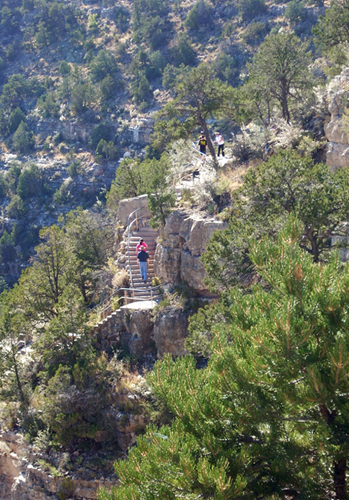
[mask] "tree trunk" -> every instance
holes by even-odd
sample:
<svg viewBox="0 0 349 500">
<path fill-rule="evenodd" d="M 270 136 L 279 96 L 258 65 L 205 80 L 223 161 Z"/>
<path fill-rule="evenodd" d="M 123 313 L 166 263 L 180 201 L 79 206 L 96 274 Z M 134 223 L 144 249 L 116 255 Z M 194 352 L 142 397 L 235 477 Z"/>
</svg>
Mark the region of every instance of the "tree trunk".
<svg viewBox="0 0 349 500">
<path fill-rule="evenodd" d="M 201 108 L 199 100 L 198 99 L 197 104 L 198 108 L 197 117 L 201 127 L 205 135 L 208 144 L 208 148 L 212 156 L 215 169 L 216 169 L 217 171 L 219 166 L 218 163 L 214 146 L 210 137 L 205 118 L 202 116 L 201 112 Z"/>
<path fill-rule="evenodd" d="M 334 463 L 334 472 L 333 476 L 335 495 L 336 493 L 336 499 L 343 500 L 347 499 L 346 484 L 346 458 L 342 458 Z"/>
<path fill-rule="evenodd" d="M 281 104 L 282 108 L 282 115 L 283 119 L 287 121 L 287 123 L 290 123 L 290 113 L 288 109 L 288 101 L 287 103 L 288 90 L 286 84 L 286 82 L 282 82 Z"/>
</svg>

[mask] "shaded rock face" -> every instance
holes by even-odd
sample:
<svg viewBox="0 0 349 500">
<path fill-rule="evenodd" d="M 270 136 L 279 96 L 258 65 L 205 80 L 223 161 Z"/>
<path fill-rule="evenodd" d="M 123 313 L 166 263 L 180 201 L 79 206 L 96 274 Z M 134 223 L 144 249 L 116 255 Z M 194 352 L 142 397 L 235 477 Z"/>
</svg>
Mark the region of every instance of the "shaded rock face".
<svg viewBox="0 0 349 500">
<path fill-rule="evenodd" d="M 129 346 L 130 355 L 137 358 L 146 354 L 154 350 L 154 344 L 152 338 L 154 324 L 150 310 L 135 310 L 132 314 L 129 322 L 127 326 L 130 333 Z"/>
<path fill-rule="evenodd" d="M 330 99 L 329 110 L 331 117 L 330 122 L 325 125 L 325 134 L 329 142 L 327 146 L 326 156 L 327 164 L 334 170 L 341 167 L 349 166 L 349 117 L 344 114 L 349 98 L 349 68 L 346 68 L 342 73 L 334 78 L 330 83 L 328 93 Z"/>
<path fill-rule="evenodd" d="M 152 309 L 140 309 L 132 310 L 122 307 L 108 316 L 97 325 L 95 327 L 93 332 L 96 348 L 104 351 L 110 355 L 114 349 L 122 349 L 128 351 L 130 355 L 137 358 L 154 352 L 154 343 L 152 339 L 153 327 Z"/>
<path fill-rule="evenodd" d="M 184 311 L 176 307 L 169 306 L 160 311 L 154 325 L 153 336 L 156 346 L 158 358 L 162 358 L 166 353 L 176 356 L 182 356 L 189 353 L 184 346 L 185 340 L 188 335 L 188 316 Z"/>
<path fill-rule="evenodd" d="M 148 205 L 147 195 L 143 195 L 138 197 L 126 199 L 120 201 L 118 210 L 117 214 L 118 218 L 125 227 L 127 224 L 129 215 L 135 210 L 140 209 L 137 217 L 145 217 L 150 218 L 151 214 L 147 207 Z"/>
<path fill-rule="evenodd" d="M 193 214 L 189 215 L 185 212 L 177 211 L 171 214 L 168 218 L 164 230 L 164 236 L 162 244 L 157 245 L 154 262 L 155 274 L 165 282 L 173 283 L 181 281 L 185 281 L 198 292 L 205 292 L 206 288 L 204 281 L 206 275 L 204 267 L 199 258 L 205 250 L 214 231 L 225 229 L 227 224 L 212 218 L 207 218 L 199 214 Z"/>
</svg>

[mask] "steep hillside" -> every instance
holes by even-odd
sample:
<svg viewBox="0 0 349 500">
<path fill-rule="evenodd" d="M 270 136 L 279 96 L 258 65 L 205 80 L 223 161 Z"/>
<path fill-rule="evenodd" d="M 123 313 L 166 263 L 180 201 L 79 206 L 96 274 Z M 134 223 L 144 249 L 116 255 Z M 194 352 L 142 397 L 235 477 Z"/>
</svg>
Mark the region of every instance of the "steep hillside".
<svg viewBox="0 0 349 500">
<path fill-rule="evenodd" d="M 248 70 L 246 66 L 267 34 L 290 29 L 303 38 L 309 37 L 319 15 L 326 9 L 321 1 L 279 3 L 275 0 L 200 1 L 137 0 L 116 2 L 112 0 L 95 1 L 1 0 L 0 5 L 0 196 L 2 205 L 0 247 L 2 272 L 10 282 L 18 277 L 21 265 L 25 265 L 38 240 L 38 229 L 55 221 L 60 213 L 80 205 L 87 207 L 104 198 L 104 194 L 109 188 L 119 161 L 124 155 L 144 157 L 153 130 L 155 113 L 174 97 L 173 89 L 176 78 L 188 68 L 203 62 L 209 63 L 219 79 L 235 87 L 246 81 Z M 219 125 L 227 134 L 237 130 L 235 119 L 225 118 Z M 18 191 L 17 183 L 21 175 L 27 176 L 26 189 Z M 22 174 L 28 168 L 30 173 Z"/>
</svg>

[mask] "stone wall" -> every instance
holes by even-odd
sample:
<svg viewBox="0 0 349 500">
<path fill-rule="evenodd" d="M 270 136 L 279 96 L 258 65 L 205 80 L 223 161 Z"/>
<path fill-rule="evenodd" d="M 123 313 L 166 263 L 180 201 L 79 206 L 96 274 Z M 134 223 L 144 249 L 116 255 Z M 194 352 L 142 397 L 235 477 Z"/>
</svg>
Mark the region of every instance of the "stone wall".
<svg viewBox="0 0 349 500">
<path fill-rule="evenodd" d="M 165 283 L 173 283 L 185 281 L 199 293 L 206 293 L 207 289 L 204 283 L 206 275 L 204 267 L 199 257 L 203 254 L 214 231 L 224 229 L 228 226 L 221 221 L 208 217 L 204 214 L 196 213 L 191 214 L 181 211 L 174 211 L 168 218 L 164 230 L 164 235 L 162 243 L 157 246 L 154 263 L 155 269 L 155 274 Z"/>
<path fill-rule="evenodd" d="M 161 358 L 165 353 L 169 353 L 175 356 L 181 356 L 185 354 L 184 343 L 188 333 L 188 321 L 186 313 L 180 308 L 173 306 L 167 307 L 158 312 L 155 319 L 153 315 L 153 305 L 149 303 L 145 303 L 143 307 L 139 308 L 139 303 L 124 306 L 112 313 L 96 325 L 92 333 L 96 340 L 96 347 L 110 354 L 114 350 L 126 350 L 133 357 L 138 358 L 144 356 L 151 356 Z"/>
</svg>

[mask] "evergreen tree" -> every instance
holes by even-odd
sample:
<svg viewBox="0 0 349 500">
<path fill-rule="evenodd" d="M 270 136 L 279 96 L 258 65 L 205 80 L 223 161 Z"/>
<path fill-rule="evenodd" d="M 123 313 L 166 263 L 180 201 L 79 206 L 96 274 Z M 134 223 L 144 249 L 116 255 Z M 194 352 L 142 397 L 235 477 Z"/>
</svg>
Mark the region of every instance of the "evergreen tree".
<svg viewBox="0 0 349 500">
<path fill-rule="evenodd" d="M 269 35 L 261 45 L 258 52 L 254 55 L 252 63 L 249 67 L 250 79 L 251 85 L 256 84 L 259 88 L 263 88 L 265 92 L 279 104 L 282 111 L 282 116 L 288 123 L 290 119 L 290 112 L 289 110 L 290 102 L 296 102 L 300 101 L 307 91 L 311 91 L 314 83 L 314 79 L 309 69 L 312 57 L 310 52 L 308 52 L 308 43 L 302 41 L 292 33 L 280 33 L 275 35 Z"/>
<path fill-rule="evenodd" d="M 198 126 L 202 129 L 207 139 L 209 150 L 214 160 L 215 166 L 217 163 L 215 149 L 212 142 L 207 125 L 207 118 L 214 113 L 219 111 L 223 106 L 227 90 L 227 86 L 215 77 L 213 70 L 207 64 L 202 64 L 195 68 L 182 74 L 177 80 L 175 87 L 175 99 L 169 103 L 158 113 L 155 128 L 155 133 L 154 142 L 155 146 L 164 148 L 172 139 L 187 138 Z"/>
<path fill-rule="evenodd" d="M 145 187 L 143 174 L 144 172 L 139 159 L 123 159 L 116 172 L 115 180 L 112 183 L 110 190 L 107 194 L 107 205 L 111 208 L 117 209 L 117 204 L 122 198 L 135 197 L 145 193 Z"/>
<path fill-rule="evenodd" d="M 18 287 L 16 286 L 12 290 L 3 292 L 0 298 L 0 379 L 0 400 L 10 402 L 19 401 L 25 408 L 28 403 L 28 393 L 27 388 L 28 376 L 26 377 L 23 357 L 19 353 L 19 340 L 23 341 L 24 323 L 23 313 L 18 305 Z"/>
<path fill-rule="evenodd" d="M 8 121 L 8 130 L 10 134 L 14 133 L 18 128 L 21 122 L 25 122 L 26 118 L 25 114 L 22 111 L 18 106 L 10 115 Z"/>
<path fill-rule="evenodd" d="M 210 345 L 212 354 L 206 369 L 196 370 L 194 358 L 184 357 L 174 362 L 170 356 L 158 362 L 150 379 L 157 394 L 175 416 L 172 425 L 159 428 L 149 428 L 144 437 L 138 438 L 137 447 L 130 451 L 128 460 L 116 462 L 115 467 L 120 483 L 109 496 L 104 490 L 99 495 L 99 500 L 136 500 L 213 498 L 217 499 L 268 498 L 346 499 L 346 459 L 348 452 L 349 373 L 348 330 L 349 296 L 345 291 L 349 286 L 349 265 L 342 266 L 338 256 L 333 255 L 328 265 L 320 267 L 298 244 L 303 226 L 291 217 L 276 244 L 268 238 L 251 243 L 251 258 L 264 285 L 255 285 L 248 295 L 231 288 L 220 301 L 222 315 L 215 317 L 210 326 Z"/>
<path fill-rule="evenodd" d="M 316 44 L 321 46 L 326 52 L 330 51 L 334 47 L 347 44 L 349 37 L 349 0 L 345 0 L 338 2 L 332 0 L 330 8 L 326 10 L 325 16 L 319 16 L 318 22 L 313 29 Z"/>
<path fill-rule="evenodd" d="M 312 256 L 315 262 L 327 260 L 332 237 L 339 236 L 339 245 L 345 245 L 346 225 L 342 223 L 349 218 L 349 181 L 348 170 L 344 168 L 332 173 L 326 165 L 313 163 L 310 157 L 302 158 L 296 152 L 285 150 L 274 156 L 268 161 L 251 170 L 245 175 L 243 186 L 234 193 L 234 212 L 227 230 L 216 232 L 211 239 L 203 258 L 212 288 L 225 288 L 237 283 L 245 283 L 253 273 L 253 267 L 249 258 L 248 239 L 266 234 L 273 238 L 289 214 L 295 214 L 303 224 L 303 230 L 299 245 Z"/>
<path fill-rule="evenodd" d="M 14 150 L 19 153 L 23 154 L 27 152 L 33 148 L 34 142 L 33 132 L 31 131 L 26 123 L 22 121 L 19 125 L 16 131 L 13 136 L 13 144 Z"/>
<path fill-rule="evenodd" d="M 243 21 L 251 21 L 255 17 L 263 14 L 266 12 L 267 8 L 266 4 L 264 0 L 238 0 L 238 4 L 239 14 Z"/>
<path fill-rule="evenodd" d="M 171 168 L 169 160 L 166 154 L 163 154 L 159 160 L 154 159 L 144 162 L 143 167 L 145 170 L 148 199 L 148 207 L 152 214 L 150 225 L 153 227 L 157 227 L 164 226 L 167 218 L 175 205 L 176 200 L 176 196 L 172 188 L 170 189 L 166 178 L 169 173 Z"/>
</svg>

